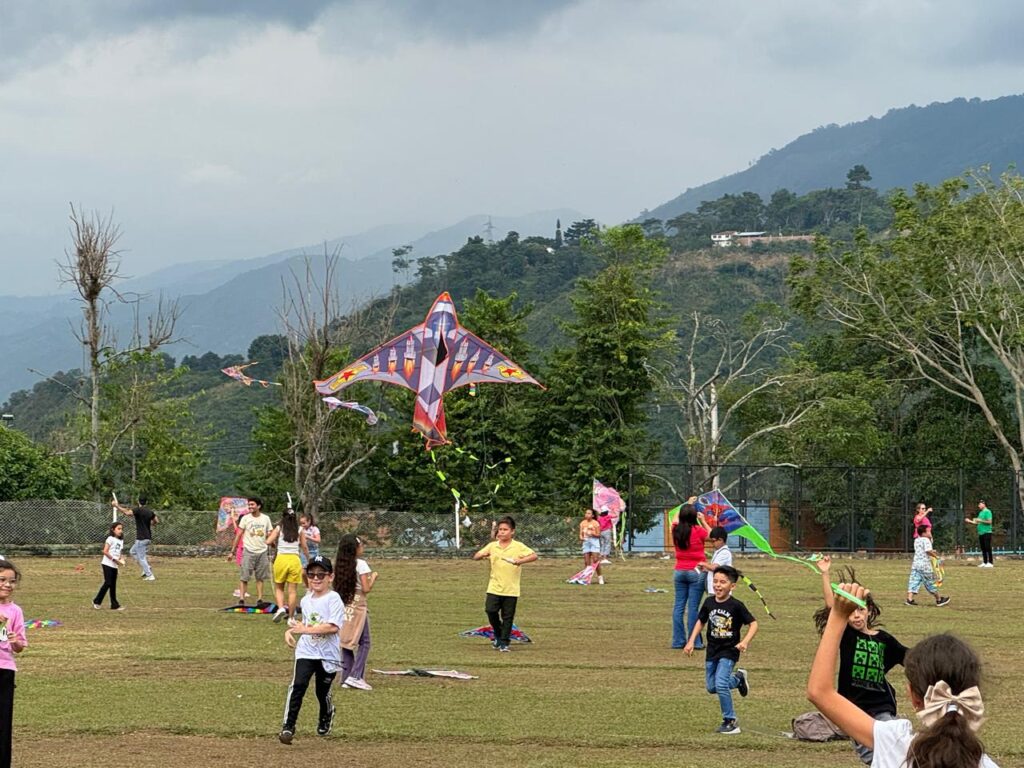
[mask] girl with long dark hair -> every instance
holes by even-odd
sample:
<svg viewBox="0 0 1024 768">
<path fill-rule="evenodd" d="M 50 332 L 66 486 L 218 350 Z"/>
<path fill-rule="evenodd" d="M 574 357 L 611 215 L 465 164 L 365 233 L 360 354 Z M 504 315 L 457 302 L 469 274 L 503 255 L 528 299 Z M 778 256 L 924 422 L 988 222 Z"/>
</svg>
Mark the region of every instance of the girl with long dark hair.
<svg viewBox="0 0 1024 768">
<path fill-rule="evenodd" d="M 372 686 L 365 682 L 365 669 L 371 644 L 369 616 L 365 596 L 371 591 L 378 576 L 363 558 L 364 545 L 356 534 L 346 534 L 341 538 L 336 559 L 333 588 L 340 595 L 345 606 L 345 620 L 341 633 L 342 673 L 340 677 L 343 688 L 354 688 L 362 690 L 372 690 Z"/>
<path fill-rule="evenodd" d="M 680 506 L 677 519 L 672 525 L 672 536 L 675 552 L 674 590 L 675 594 L 672 618 L 672 648 L 683 649 L 695 624 L 704 589 L 705 579 L 696 566 L 705 560 L 704 546 L 711 529 L 693 505 L 695 497 L 691 497 L 688 501 Z M 698 636 L 696 650 L 703 648 L 703 643 Z"/>
<path fill-rule="evenodd" d="M 285 510 L 279 523 L 267 537 L 268 546 L 277 543 L 277 553 L 273 565 L 273 578 L 276 600 L 278 607 L 273 619 L 275 623 L 287 617 L 294 618 L 297 604 L 297 585 L 303 582 L 303 569 L 300 552 L 305 553 L 308 562 L 309 555 L 304 532 L 300 527 L 294 510 L 290 509 Z M 286 584 L 288 604 L 286 609 L 284 604 Z"/>
</svg>

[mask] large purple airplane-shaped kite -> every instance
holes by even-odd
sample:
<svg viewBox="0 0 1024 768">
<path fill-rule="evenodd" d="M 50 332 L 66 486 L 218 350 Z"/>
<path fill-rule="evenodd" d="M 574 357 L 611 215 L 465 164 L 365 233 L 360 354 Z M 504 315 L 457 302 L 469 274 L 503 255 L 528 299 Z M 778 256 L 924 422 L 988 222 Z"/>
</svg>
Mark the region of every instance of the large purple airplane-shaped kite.
<svg viewBox="0 0 1024 768">
<path fill-rule="evenodd" d="M 507 357 L 459 325 L 453 301 L 446 291 L 436 299 L 424 322 L 376 348 L 326 380 L 315 382 L 316 390 L 324 395 L 332 395 L 352 384 L 365 381 L 378 381 L 405 387 L 416 393 L 413 427 L 426 437 L 426 449 L 447 443 L 442 396 L 452 389 L 476 383 L 527 383 L 541 386 L 535 379 Z"/>
</svg>

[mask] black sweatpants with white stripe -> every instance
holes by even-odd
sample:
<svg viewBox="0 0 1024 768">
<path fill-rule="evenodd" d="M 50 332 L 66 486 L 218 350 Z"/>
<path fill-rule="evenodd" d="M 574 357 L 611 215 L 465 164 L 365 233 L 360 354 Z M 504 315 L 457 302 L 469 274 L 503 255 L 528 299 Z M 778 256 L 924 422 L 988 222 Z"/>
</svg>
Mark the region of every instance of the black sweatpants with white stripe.
<svg viewBox="0 0 1024 768">
<path fill-rule="evenodd" d="M 325 669 L 322 660 L 297 658 L 295 662 L 293 677 L 287 693 L 283 729 L 294 731 L 304 696 L 308 688 L 310 680 L 315 677 L 315 692 L 319 705 L 319 720 L 324 721 L 329 717 L 333 707 L 331 693 L 336 672 L 328 673 Z"/>
</svg>

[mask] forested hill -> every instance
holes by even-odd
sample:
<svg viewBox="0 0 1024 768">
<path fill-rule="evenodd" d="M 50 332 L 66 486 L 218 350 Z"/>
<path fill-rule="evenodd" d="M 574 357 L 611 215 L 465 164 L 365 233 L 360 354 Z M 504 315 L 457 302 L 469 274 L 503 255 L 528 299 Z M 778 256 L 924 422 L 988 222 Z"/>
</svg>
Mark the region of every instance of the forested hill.
<svg viewBox="0 0 1024 768">
<path fill-rule="evenodd" d="M 1024 95 L 1013 95 L 989 101 L 958 99 L 951 102 L 894 109 L 880 117 L 840 126 L 831 125 L 818 128 L 778 150 L 773 149 L 746 170 L 691 189 L 672 200 L 638 216 L 638 220 L 653 218 L 667 221 L 685 212 L 696 211 L 701 202 L 751 190 L 766 199 L 779 188 L 800 194 L 816 189 L 843 186 L 848 169 L 861 164 L 870 169 L 875 187 L 881 190 L 911 186 L 917 182 L 933 183 L 962 174 L 966 169 L 989 165 L 996 174 L 1013 164 L 1019 167 L 1024 159 Z"/>
</svg>

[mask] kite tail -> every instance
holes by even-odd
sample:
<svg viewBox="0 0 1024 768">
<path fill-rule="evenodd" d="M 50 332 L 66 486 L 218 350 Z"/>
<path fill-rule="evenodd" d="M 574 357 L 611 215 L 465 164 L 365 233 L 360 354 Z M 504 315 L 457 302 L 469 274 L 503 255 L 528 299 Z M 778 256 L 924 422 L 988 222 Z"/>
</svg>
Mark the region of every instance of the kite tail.
<svg viewBox="0 0 1024 768">
<path fill-rule="evenodd" d="M 772 613 L 764 597 L 755 585 L 747 576 L 743 575 L 741 579 L 757 596 L 760 600 L 769 616 L 774 620 L 777 618 Z"/>
<path fill-rule="evenodd" d="M 774 554 L 776 553 L 771 553 L 772 557 L 785 560 L 791 561 L 805 566 L 812 570 L 816 574 L 820 575 L 820 571 L 816 565 L 805 559 L 793 556 Z"/>
</svg>

